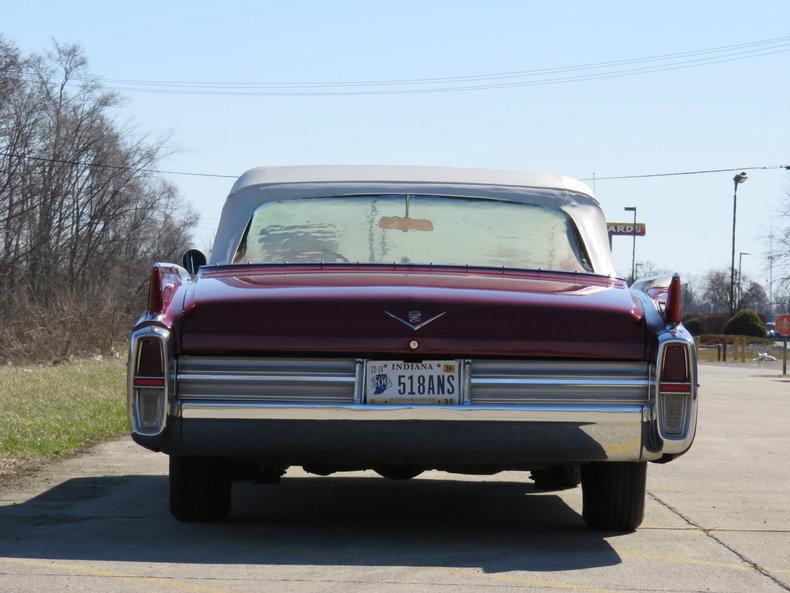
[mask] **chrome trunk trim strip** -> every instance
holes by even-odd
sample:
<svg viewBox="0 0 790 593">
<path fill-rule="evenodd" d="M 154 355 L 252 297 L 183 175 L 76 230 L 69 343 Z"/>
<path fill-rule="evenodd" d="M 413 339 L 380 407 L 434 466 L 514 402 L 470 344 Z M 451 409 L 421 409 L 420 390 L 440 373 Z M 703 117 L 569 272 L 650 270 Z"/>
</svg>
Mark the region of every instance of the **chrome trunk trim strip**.
<svg viewBox="0 0 790 593">
<path fill-rule="evenodd" d="M 642 422 L 642 405 L 522 405 L 508 406 L 486 405 L 397 405 L 375 404 L 294 404 L 259 402 L 185 401 L 181 402 L 181 414 L 184 419 L 227 419 L 250 420 L 279 419 L 310 420 L 363 420 L 367 421 L 412 420 L 539 422 L 619 423 L 625 420 L 637 424 Z"/>
</svg>

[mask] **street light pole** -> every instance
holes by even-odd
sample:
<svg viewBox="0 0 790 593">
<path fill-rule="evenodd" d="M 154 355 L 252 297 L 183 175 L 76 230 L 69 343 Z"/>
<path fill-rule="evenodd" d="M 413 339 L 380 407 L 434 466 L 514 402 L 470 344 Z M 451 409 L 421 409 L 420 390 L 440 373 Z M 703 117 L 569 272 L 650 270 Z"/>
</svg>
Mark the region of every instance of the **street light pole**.
<svg viewBox="0 0 790 593">
<path fill-rule="evenodd" d="M 747 180 L 747 175 L 745 172 L 741 172 L 733 177 L 734 186 L 733 203 L 732 247 L 731 248 L 731 272 L 730 295 L 730 299 L 729 297 L 731 313 L 734 313 L 736 309 L 735 294 L 735 248 L 736 226 L 737 202 L 737 190 L 739 185 Z"/>
<path fill-rule="evenodd" d="M 635 257 L 636 234 L 635 233 L 636 229 L 637 215 L 637 207 L 625 207 L 624 210 L 627 211 L 633 211 L 634 217 L 634 231 L 632 247 L 632 262 L 631 279 L 632 283 L 636 280 L 635 275 L 636 274 Z"/>
<path fill-rule="evenodd" d="M 742 298 L 742 256 L 751 254 L 747 252 L 739 252 L 738 276 L 737 285 L 737 305 L 739 309 Z"/>
</svg>

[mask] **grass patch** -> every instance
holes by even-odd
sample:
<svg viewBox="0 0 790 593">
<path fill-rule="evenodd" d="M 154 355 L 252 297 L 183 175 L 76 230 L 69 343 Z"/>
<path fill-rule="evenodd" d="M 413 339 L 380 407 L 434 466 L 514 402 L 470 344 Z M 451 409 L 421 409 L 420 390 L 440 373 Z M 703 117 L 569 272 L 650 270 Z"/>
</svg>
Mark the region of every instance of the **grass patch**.
<svg viewBox="0 0 790 593">
<path fill-rule="evenodd" d="M 698 362 L 717 362 L 717 353 L 716 349 L 708 348 L 701 348 L 698 352 Z"/>
<path fill-rule="evenodd" d="M 82 360 L 51 366 L 0 366 L 0 474 L 29 463 L 75 452 L 91 444 L 128 431 L 125 401 L 125 365 L 121 358 L 113 358 L 100 361 Z"/>
</svg>

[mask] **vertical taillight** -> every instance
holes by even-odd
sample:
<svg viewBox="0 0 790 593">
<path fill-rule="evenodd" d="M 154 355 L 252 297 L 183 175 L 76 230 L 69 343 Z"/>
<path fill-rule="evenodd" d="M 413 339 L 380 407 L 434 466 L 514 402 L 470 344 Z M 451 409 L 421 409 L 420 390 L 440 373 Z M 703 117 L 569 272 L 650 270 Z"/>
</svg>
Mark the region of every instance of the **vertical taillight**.
<svg viewBox="0 0 790 593">
<path fill-rule="evenodd" d="M 677 325 L 681 323 L 682 317 L 682 291 L 680 278 L 678 274 L 674 274 L 670 282 L 667 292 L 665 310 L 666 320 L 668 324 Z"/>
<path fill-rule="evenodd" d="M 693 389 L 691 371 L 691 363 L 689 355 L 689 347 L 684 343 L 671 343 L 664 346 L 659 363 L 658 399 L 659 421 L 662 433 L 668 436 L 682 436 L 686 431 L 686 421 Z"/>
<path fill-rule="evenodd" d="M 147 303 L 147 310 L 149 314 L 154 316 L 164 314 L 172 301 L 176 291 L 183 281 L 182 275 L 187 273 L 173 264 L 167 264 L 157 263 L 152 268 L 149 283 L 149 287 Z"/>
<path fill-rule="evenodd" d="M 167 393 L 166 376 L 166 360 L 163 341 L 154 337 L 142 337 L 138 339 L 133 366 L 132 389 L 133 389 L 132 418 L 135 431 L 143 433 L 157 433 L 162 430 L 165 419 L 165 410 Z"/>
<path fill-rule="evenodd" d="M 164 308 L 162 291 L 163 277 L 163 272 L 161 267 L 157 265 L 152 268 L 149 283 L 149 287 L 147 307 L 148 312 L 154 315 L 162 313 Z"/>
<path fill-rule="evenodd" d="M 690 390 L 690 370 L 688 356 L 688 348 L 683 344 L 668 344 L 664 350 L 661 371 L 661 378 L 662 388 L 666 388 L 672 390 Z"/>
</svg>

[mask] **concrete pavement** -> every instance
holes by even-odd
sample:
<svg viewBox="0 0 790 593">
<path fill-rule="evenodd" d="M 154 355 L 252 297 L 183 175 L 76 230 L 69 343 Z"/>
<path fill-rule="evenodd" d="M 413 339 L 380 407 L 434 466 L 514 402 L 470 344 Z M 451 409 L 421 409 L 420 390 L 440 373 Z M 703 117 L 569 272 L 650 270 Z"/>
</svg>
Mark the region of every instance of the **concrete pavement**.
<svg viewBox="0 0 790 593">
<path fill-rule="evenodd" d="M 680 591 L 743 592 L 790 591 L 790 385 L 772 370 L 732 364 L 701 367 L 702 392 L 700 426 L 692 451 L 670 465 L 649 465 L 646 521 L 636 534 L 609 536 L 588 530 L 581 521 L 581 489 L 552 493 L 537 493 L 525 474 L 511 472 L 485 478 L 431 472 L 407 482 L 387 481 L 367 471 L 319 478 L 292 468 L 280 486 L 235 485 L 233 514 L 226 524 L 180 524 L 167 513 L 166 456 L 148 452 L 123 439 L 95 447 L 88 454 L 60 462 L 23 479 L 0 486 L 0 592 L 83 591 L 176 591 L 202 593 L 253 591 L 345 592 L 366 591 Z"/>
</svg>

